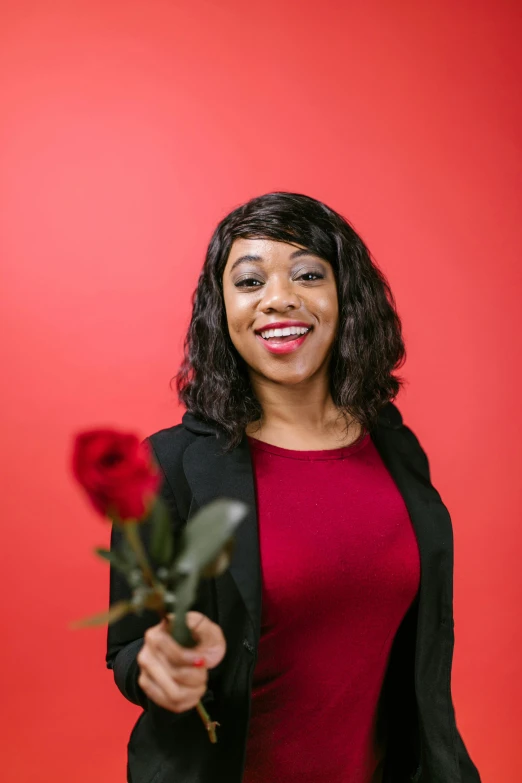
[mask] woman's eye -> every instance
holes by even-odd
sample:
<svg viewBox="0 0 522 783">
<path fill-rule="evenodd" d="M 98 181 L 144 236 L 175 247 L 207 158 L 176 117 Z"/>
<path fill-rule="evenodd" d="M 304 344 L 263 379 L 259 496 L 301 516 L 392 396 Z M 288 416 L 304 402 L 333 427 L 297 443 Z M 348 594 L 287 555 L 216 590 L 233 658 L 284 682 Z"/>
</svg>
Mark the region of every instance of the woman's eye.
<svg viewBox="0 0 522 783">
<path fill-rule="evenodd" d="M 256 286 L 263 284 L 259 280 L 252 278 L 248 278 L 240 280 L 239 281 L 235 283 L 235 287 L 258 287 Z"/>
<path fill-rule="evenodd" d="M 323 279 L 324 276 L 322 274 L 318 273 L 308 272 L 310 273 L 305 273 L 300 276 L 299 279 L 302 279 L 307 278 L 306 282 L 310 282 L 316 279 Z"/>
<path fill-rule="evenodd" d="M 254 278 L 244 278 L 234 283 L 235 287 L 240 288 L 252 288 L 262 286 L 264 282 Z M 307 272 L 309 273 L 304 273 L 297 277 L 296 280 L 302 280 L 305 282 L 313 282 L 317 280 L 324 279 L 324 275 L 320 273 L 312 272 Z"/>
</svg>

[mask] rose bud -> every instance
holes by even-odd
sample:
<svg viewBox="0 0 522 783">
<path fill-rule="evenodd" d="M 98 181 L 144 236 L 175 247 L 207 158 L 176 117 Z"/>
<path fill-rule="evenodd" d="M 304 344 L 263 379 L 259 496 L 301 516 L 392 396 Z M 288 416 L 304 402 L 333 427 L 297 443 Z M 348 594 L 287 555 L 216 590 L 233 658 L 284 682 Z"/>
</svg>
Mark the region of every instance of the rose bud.
<svg viewBox="0 0 522 783">
<path fill-rule="evenodd" d="M 75 477 L 83 488 L 96 511 L 105 516 L 116 517 L 116 521 L 122 522 L 141 519 L 146 515 L 161 483 L 161 475 L 160 470 L 153 458 L 151 448 L 147 441 L 142 441 L 134 434 L 108 429 L 98 429 L 78 433 L 74 443 L 72 462 L 72 469 Z"/>
</svg>

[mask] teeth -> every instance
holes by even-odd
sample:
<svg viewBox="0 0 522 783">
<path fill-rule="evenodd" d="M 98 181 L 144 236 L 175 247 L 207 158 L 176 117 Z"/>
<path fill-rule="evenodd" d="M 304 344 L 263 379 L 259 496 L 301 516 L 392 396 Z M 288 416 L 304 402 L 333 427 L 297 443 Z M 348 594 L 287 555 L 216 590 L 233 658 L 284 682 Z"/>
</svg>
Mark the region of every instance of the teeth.
<svg viewBox="0 0 522 783">
<path fill-rule="evenodd" d="M 303 335 L 309 331 L 309 327 L 287 327 L 285 328 L 279 328 L 266 330 L 262 332 L 262 336 L 264 339 L 268 339 L 272 337 L 277 337 L 293 335 Z"/>
</svg>

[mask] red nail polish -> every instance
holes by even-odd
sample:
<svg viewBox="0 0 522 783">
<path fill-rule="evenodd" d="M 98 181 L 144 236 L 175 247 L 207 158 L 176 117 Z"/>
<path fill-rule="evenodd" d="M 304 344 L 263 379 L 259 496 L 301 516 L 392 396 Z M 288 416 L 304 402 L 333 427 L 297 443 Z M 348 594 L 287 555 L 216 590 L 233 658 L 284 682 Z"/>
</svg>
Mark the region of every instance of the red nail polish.
<svg viewBox="0 0 522 783">
<path fill-rule="evenodd" d="M 193 661 L 193 665 L 197 667 L 201 667 L 205 666 L 205 659 L 203 658 L 198 658 Z"/>
</svg>

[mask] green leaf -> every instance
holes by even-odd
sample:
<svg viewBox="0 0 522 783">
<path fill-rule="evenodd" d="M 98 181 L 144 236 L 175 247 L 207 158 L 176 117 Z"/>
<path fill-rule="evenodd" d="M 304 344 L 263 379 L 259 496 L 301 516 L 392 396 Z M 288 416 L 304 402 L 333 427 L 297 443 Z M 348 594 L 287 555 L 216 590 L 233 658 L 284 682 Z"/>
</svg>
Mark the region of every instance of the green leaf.
<svg viewBox="0 0 522 783">
<path fill-rule="evenodd" d="M 174 539 L 171 520 L 168 508 L 164 500 L 158 495 L 152 509 L 151 523 L 152 525 L 152 534 L 150 548 L 152 558 L 158 563 L 167 566 L 172 562 L 174 551 Z"/>
<path fill-rule="evenodd" d="M 182 536 L 180 553 L 170 568 L 170 577 L 176 584 L 174 592 L 175 611 L 171 631 L 172 637 L 182 646 L 190 648 L 196 646 L 197 642 L 187 624 L 186 615 L 196 599 L 199 581 L 202 574 L 210 576 L 221 573 L 228 567 L 234 546 L 233 533 L 246 516 L 249 510 L 247 505 L 237 500 L 222 498 L 207 505 L 195 514 L 185 526 Z M 218 723 L 210 721 L 208 714 L 204 710 L 204 720 L 212 743 L 217 741 L 215 729 Z M 204 709 L 200 702 L 198 706 L 200 713 Z M 156 556 L 161 555 L 156 549 Z"/>
<path fill-rule="evenodd" d="M 183 530 L 180 553 L 170 569 L 170 576 L 176 584 L 174 591 L 175 603 L 174 623 L 171 630 L 173 638 L 182 646 L 193 647 L 196 643 L 186 623 L 186 614 L 196 599 L 198 586 L 201 576 L 214 575 L 222 572 L 228 566 L 233 548 L 233 534 L 238 525 L 243 521 L 249 510 L 247 505 L 237 500 L 222 498 L 208 504 L 197 512 L 189 521 Z"/>
<path fill-rule="evenodd" d="M 94 550 L 97 555 L 109 562 L 119 571 L 127 575 L 131 573 L 135 568 L 136 566 L 128 561 L 121 553 L 116 550 L 107 550 L 99 547 Z"/>
<path fill-rule="evenodd" d="M 129 601 L 121 601 L 112 605 L 109 610 L 89 617 L 74 621 L 70 624 L 70 628 L 75 629 L 85 627 L 89 627 L 113 623 L 134 610 L 132 603 Z"/>
<path fill-rule="evenodd" d="M 173 577 L 179 577 L 195 572 L 199 574 L 210 564 L 214 562 L 232 536 L 236 528 L 244 519 L 248 512 L 248 506 L 241 501 L 223 498 L 211 502 L 198 511 L 186 525 L 182 540 L 182 550 L 172 567 Z"/>
<path fill-rule="evenodd" d="M 175 590 L 176 602 L 176 607 L 174 615 L 174 622 L 171 628 L 171 634 L 173 639 L 179 644 L 184 647 L 194 647 L 197 643 L 186 623 L 186 615 L 196 598 L 199 579 L 199 574 L 195 571 L 182 577 L 178 583 Z"/>
</svg>

